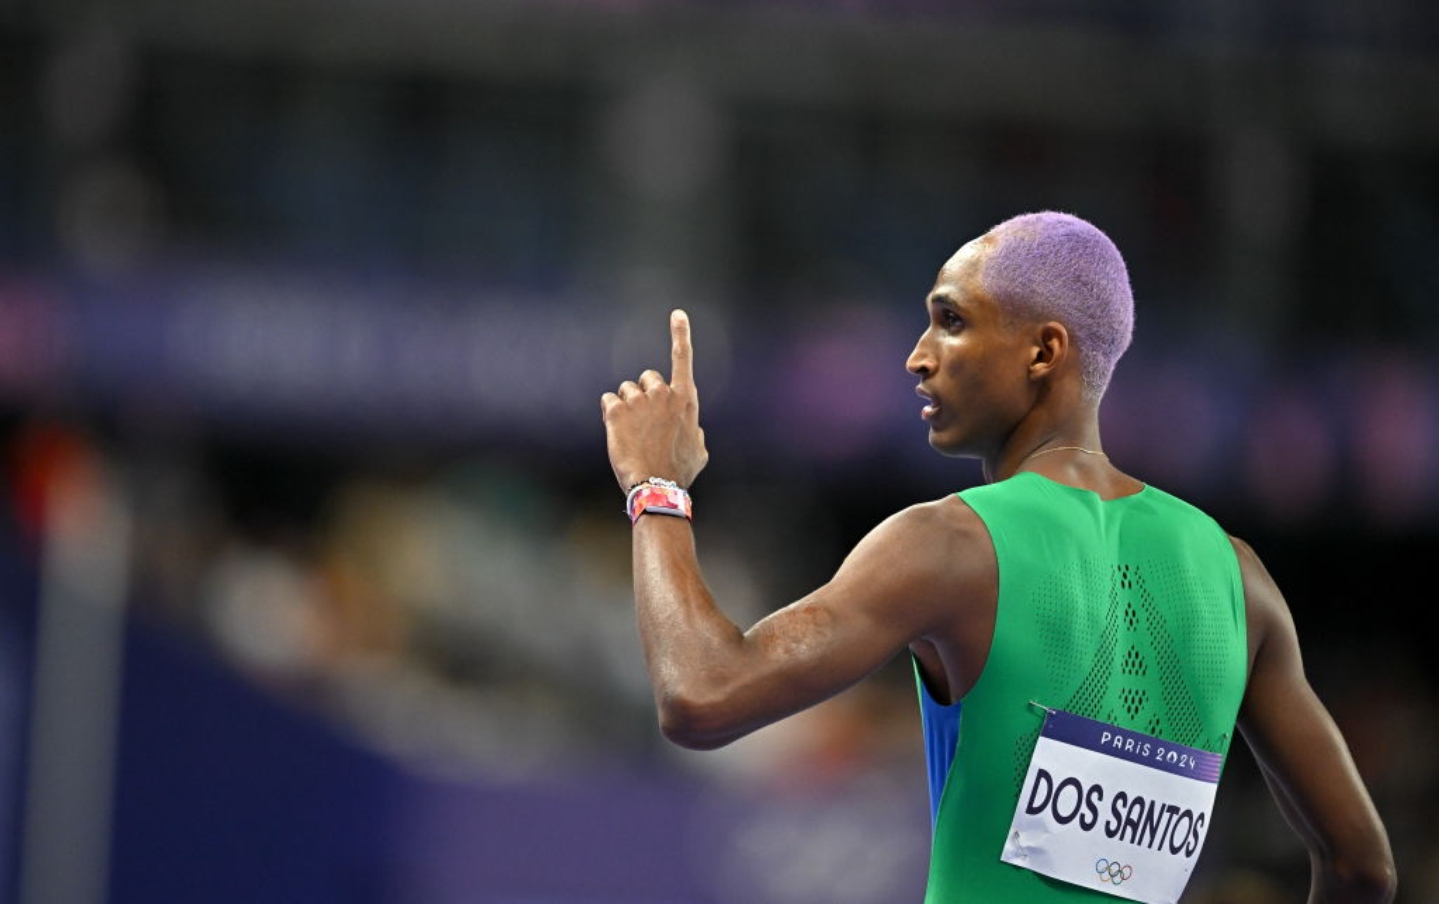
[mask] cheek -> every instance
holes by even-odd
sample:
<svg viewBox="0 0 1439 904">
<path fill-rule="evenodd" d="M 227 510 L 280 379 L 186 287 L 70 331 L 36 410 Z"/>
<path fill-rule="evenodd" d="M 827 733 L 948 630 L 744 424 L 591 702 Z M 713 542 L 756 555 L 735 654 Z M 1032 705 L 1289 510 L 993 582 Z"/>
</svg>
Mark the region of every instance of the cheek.
<svg viewBox="0 0 1439 904">
<path fill-rule="evenodd" d="M 945 360 L 941 368 L 947 380 L 968 407 L 980 405 L 1002 418 L 1016 410 L 1022 410 L 1029 404 L 1032 386 L 1028 379 L 1022 361 L 1016 361 L 1014 356 L 996 351 L 988 354 L 956 355 Z"/>
<path fill-rule="evenodd" d="M 976 349 L 960 348 L 942 359 L 941 369 L 954 385 L 966 393 L 986 393 L 995 391 L 1005 382 L 1003 378 L 1006 369 L 998 355 L 985 354 Z"/>
</svg>

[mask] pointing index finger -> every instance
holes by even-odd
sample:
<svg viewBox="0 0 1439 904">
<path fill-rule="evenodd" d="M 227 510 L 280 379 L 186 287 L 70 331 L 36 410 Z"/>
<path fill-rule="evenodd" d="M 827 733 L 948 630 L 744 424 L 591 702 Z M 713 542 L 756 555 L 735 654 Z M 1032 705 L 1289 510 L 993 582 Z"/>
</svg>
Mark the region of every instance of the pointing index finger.
<svg viewBox="0 0 1439 904">
<path fill-rule="evenodd" d="M 693 352 L 690 333 L 690 324 L 687 312 L 677 309 L 671 313 L 670 323 L 672 342 L 672 372 L 671 385 L 676 388 L 692 389 L 694 385 L 693 376 Z"/>
</svg>

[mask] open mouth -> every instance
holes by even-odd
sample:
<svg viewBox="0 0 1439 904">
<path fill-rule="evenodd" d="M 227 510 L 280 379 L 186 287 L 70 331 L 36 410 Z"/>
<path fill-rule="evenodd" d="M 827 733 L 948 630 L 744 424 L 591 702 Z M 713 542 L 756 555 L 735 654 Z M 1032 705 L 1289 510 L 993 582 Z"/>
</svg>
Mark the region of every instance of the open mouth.
<svg viewBox="0 0 1439 904">
<path fill-rule="evenodd" d="M 922 419 L 929 421 L 933 420 L 938 414 L 941 408 L 940 403 L 936 400 L 927 392 L 920 387 L 916 387 L 916 394 L 929 403 L 922 408 L 921 413 Z"/>
</svg>

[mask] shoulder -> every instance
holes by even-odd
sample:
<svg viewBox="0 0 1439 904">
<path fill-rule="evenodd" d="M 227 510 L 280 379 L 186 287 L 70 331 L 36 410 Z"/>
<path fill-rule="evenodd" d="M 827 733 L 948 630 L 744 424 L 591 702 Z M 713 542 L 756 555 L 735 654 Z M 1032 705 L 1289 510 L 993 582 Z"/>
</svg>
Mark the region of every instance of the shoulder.
<svg viewBox="0 0 1439 904">
<path fill-rule="evenodd" d="M 1231 534 L 1226 534 L 1236 556 L 1244 586 L 1246 601 L 1250 603 L 1265 603 L 1282 602 L 1282 598 L 1276 600 L 1279 596 L 1277 585 L 1257 553 L 1247 541 Z"/>
<path fill-rule="evenodd" d="M 988 541 L 988 533 L 983 521 L 970 504 L 957 493 L 942 498 L 913 505 L 899 511 L 883 521 L 876 530 L 922 543 L 926 545 L 955 543 L 966 544 L 979 540 Z"/>
<path fill-rule="evenodd" d="M 1288 643 L 1293 643 L 1295 631 L 1292 615 L 1282 592 L 1257 553 L 1249 543 L 1233 535 L 1227 535 L 1237 557 L 1242 583 L 1245 607 L 1245 618 L 1248 630 L 1251 661 L 1261 648 L 1267 647 L 1276 639 Z"/>
<path fill-rule="evenodd" d="M 1189 500 L 1173 494 L 1160 487 L 1146 482 L 1143 486 L 1143 497 L 1150 508 L 1178 521 L 1198 526 L 1212 534 L 1218 542 L 1229 544 L 1236 542 L 1236 538 L 1232 537 L 1216 517 L 1204 508 Z"/>
<path fill-rule="evenodd" d="M 997 571 L 993 543 L 985 523 L 970 505 L 956 494 L 913 505 L 891 515 L 874 528 L 855 550 L 855 554 L 881 560 L 894 577 L 904 576 L 939 590 L 949 599 L 957 589 L 961 591 L 996 580 Z"/>
<path fill-rule="evenodd" d="M 972 570 L 975 565 L 993 561 L 993 546 L 984 523 L 971 507 L 955 494 L 940 499 L 911 505 L 885 518 L 862 539 L 851 553 L 847 561 L 879 564 L 894 579 L 902 575 L 918 581 L 934 580 L 952 581 Z"/>
</svg>

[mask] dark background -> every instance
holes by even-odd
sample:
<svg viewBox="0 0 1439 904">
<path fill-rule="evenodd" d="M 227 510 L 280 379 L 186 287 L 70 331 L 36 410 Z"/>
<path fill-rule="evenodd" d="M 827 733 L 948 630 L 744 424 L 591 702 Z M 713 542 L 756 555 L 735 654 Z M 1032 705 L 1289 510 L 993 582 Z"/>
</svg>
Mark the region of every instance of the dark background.
<svg viewBox="0 0 1439 904">
<path fill-rule="evenodd" d="M 28 904 L 123 902 L 886 902 L 919 899 L 927 860 L 928 811 L 912 679 L 902 660 L 819 708 L 712 754 L 683 753 L 659 739 L 633 631 L 626 527 L 605 458 L 597 396 L 647 367 L 667 367 L 667 310 L 690 310 L 712 463 L 695 487 L 702 561 L 726 611 L 746 624 L 824 581 L 862 533 L 900 507 L 974 484 L 978 468 L 931 453 L 903 361 L 924 323 L 921 299 L 955 248 L 1016 212 L 1062 208 L 1106 229 L 1126 255 L 1137 300 L 1136 336 L 1102 411 L 1106 450 L 1127 471 L 1200 504 L 1256 547 L 1292 603 L 1312 680 L 1337 716 L 1391 830 L 1405 903 L 1439 899 L 1433 657 L 1425 628 L 1439 524 L 1439 382 L 1431 343 L 1439 316 L 1439 12 L 1421 2 L 1313 3 L 678 2 L 0 2 L 0 444 L 6 469 L 0 581 L 0 895 Z M 1308 868 L 1239 744 L 1188 902 L 1248 904 L 1302 900 Z"/>
</svg>

